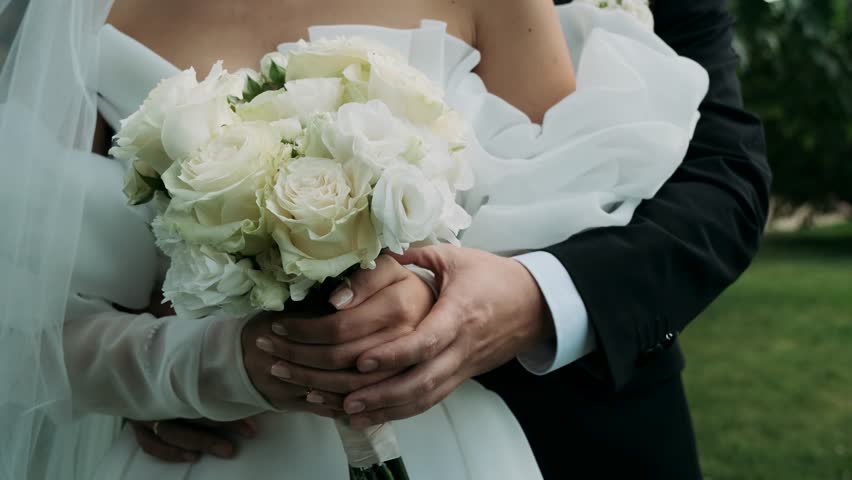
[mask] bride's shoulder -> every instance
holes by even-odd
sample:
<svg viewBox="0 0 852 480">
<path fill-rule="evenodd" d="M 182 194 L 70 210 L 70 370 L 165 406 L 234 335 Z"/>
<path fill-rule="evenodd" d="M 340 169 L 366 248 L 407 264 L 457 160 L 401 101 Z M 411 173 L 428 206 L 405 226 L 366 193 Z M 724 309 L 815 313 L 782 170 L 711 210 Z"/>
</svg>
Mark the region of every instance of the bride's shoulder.
<svg viewBox="0 0 852 480">
<path fill-rule="evenodd" d="M 574 75 L 572 63 L 559 19 L 552 0 L 467 0 L 474 18 L 476 29 L 474 46 L 481 52 L 482 60 L 475 72 L 481 76 L 489 91 L 509 102 L 524 112 L 535 122 L 539 122 L 549 108 L 574 90 Z"/>
</svg>

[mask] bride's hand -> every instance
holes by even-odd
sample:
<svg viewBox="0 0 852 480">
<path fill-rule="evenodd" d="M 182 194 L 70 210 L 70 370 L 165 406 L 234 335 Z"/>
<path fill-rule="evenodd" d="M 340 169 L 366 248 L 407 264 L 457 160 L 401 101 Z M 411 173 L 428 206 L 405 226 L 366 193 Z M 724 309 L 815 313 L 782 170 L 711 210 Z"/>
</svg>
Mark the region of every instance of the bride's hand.
<svg viewBox="0 0 852 480">
<path fill-rule="evenodd" d="M 438 300 L 433 309 L 411 334 L 369 350 L 358 357 L 357 366 L 363 372 L 395 371 L 413 366 L 401 374 L 353 393 L 345 398 L 345 411 L 352 415 L 353 426 L 362 426 L 411 417 L 427 410 L 442 400 L 464 381 L 501 365 L 538 342 L 553 334 L 545 302 L 532 275 L 517 261 L 477 250 L 440 245 L 409 251 L 398 259 L 401 263 L 418 265 L 435 273 L 440 292 Z"/>
<path fill-rule="evenodd" d="M 236 447 L 231 439 L 235 434 L 252 439 L 258 432 L 254 418 L 245 419 L 231 422 L 218 422 L 206 419 L 186 420 L 166 420 L 157 422 L 128 420 L 137 441 L 144 452 L 166 462 L 193 462 L 198 460 L 202 454 L 210 454 L 226 459 L 233 458 Z"/>
<path fill-rule="evenodd" d="M 418 276 L 387 255 L 380 255 L 375 269 L 358 271 L 343 285 L 331 295 L 330 302 L 339 310 L 332 314 L 316 317 L 284 315 L 275 322 L 255 332 L 247 340 L 266 353 L 250 363 L 250 370 L 261 372 L 265 382 L 279 383 L 277 388 L 299 393 L 304 401 L 306 391 L 311 390 L 314 394 L 308 400 L 338 409 L 342 412 L 342 399 L 345 394 L 386 379 L 399 372 L 392 369 L 369 373 L 361 373 L 354 369 L 356 359 L 365 351 L 411 334 L 430 310 L 434 302 L 434 295 L 430 287 Z"/>
<path fill-rule="evenodd" d="M 271 328 L 276 318 L 268 312 L 255 317 L 244 326 L 241 337 L 244 367 L 249 378 L 256 390 L 276 409 L 305 411 L 329 418 L 335 418 L 342 415 L 342 395 L 323 390 L 319 385 L 310 387 L 284 382 L 274 375 L 274 367 L 281 361 L 274 356 L 260 339 L 269 339 L 276 336 Z"/>
</svg>

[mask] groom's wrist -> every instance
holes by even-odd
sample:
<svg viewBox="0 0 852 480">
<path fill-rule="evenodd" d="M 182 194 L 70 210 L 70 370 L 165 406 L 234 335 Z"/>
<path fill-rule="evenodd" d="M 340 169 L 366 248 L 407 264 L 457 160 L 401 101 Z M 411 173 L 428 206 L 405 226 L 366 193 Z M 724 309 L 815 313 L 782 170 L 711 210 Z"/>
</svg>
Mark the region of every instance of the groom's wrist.
<svg viewBox="0 0 852 480">
<path fill-rule="evenodd" d="M 539 375 L 547 374 L 579 359 L 595 349 L 595 340 L 589 321 L 587 311 L 570 275 L 558 259 L 548 252 L 537 251 L 515 257 L 530 273 L 537 283 L 545 302 L 547 315 L 541 321 L 551 322 L 546 331 L 552 332 L 541 337 L 532 347 L 518 355 L 518 359 L 523 366 L 532 373 Z"/>
</svg>

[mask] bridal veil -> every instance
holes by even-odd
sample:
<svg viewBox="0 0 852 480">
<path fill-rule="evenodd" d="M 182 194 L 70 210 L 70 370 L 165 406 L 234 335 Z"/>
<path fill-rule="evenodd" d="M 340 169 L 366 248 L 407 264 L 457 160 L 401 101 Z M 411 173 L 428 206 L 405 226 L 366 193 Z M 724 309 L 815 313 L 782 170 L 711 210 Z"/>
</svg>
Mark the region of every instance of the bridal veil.
<svg viewBox="0 0 852 480">
<path fill-rule="evenodd" d="M 64 363 L 62 338 L 66 299 L 71 277 L 80 225 L 85 190 L 79 186 L 82 172 L 75 167 L 75 157 L 90 152 L 96 117 L 96 93 L 98 33 L 108 14 L 111 0 L 0 0 L 0 201 L 0 401 L 0 480 L 18 480 L 32 478 L 88 478 L 92 466 L 111 442 L 117 421 L 104 417 L 74 418 L 71 392 Z"/>
</svg>

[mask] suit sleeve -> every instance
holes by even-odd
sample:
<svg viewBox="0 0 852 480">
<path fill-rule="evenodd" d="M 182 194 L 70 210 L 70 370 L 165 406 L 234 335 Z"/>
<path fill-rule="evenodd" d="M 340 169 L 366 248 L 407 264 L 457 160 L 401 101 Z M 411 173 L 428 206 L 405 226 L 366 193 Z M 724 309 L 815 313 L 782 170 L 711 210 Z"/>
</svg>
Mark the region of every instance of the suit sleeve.
<svg viewBox="0 0 852 480">
<path fill-rule="evenodd" d="M 699 62 L 710 74 L 710 91 L 700 107 L 701 118 L 683 164 L 652 200 L 643 201 L 628 226 L 592 229 L 547 249 L 567 268 L 586 307 L 597 342 L 597 351 L 581 360 L 592 367 L 601 365 L 613 388 L 619 390 L 629 383 L 643 362 L 675 344 L 676 336 L 746 269 L 757 250 L 767 215 L 771 172 L 766 161 L 763 129 L 759 119 L 744 110 L 737 73 L 738 59 L 732 47 L 733 19 L 724 0 L 685 2 L 678 0 L 660 0 L 654 3 L 657 33 L 680 54 Z"/>
</svg>

